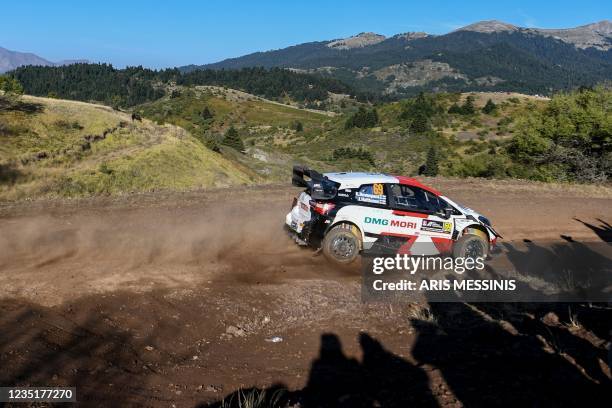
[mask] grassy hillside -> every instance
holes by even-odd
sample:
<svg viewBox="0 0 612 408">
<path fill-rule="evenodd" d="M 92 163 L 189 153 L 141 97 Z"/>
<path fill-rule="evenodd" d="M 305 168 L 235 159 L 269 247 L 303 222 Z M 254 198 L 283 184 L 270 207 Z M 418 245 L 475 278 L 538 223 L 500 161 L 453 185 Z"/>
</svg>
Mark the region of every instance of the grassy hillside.
<svg viewBox="0 0 612 408">
<path fill-rule="evenodd" d="M 318 126 L 333 113 L 303 109 L 271 101 L 243 92 L 231 89 L 212 86 L 199 86 L 192 88 L 177 87 L 172 92 L 172 96 L 162 98 L 154 102 L 137 106 L 134 110 L 159 123 L 171 123 L 185 128 L 196 134 L 204 134 L 208 132 L 222 132 L 231 125 L 242 128 L 247 127 L 267 126 L 279 128 L 291 128 L 296 121 L 300 121 L 306 127 Z M 211 117 L 205 117 L 201 114 L 205 108 L 209 109 Z"/>
<path fill-rule="evenodd" d="M 16 199 L 43 196 L 77 196 L 163 189 L 184 189 L 277 181 L 288 182 L 291 166 L 296 163 L 306 164 L 322 171 L 341 170 L 366 170 L 408 175 L 416 174 L 497 178 L 525 178 L 543 181 L 606 182 L 610 176 L 611 133 L 610 110 L 611 92 L 604 88 L 557 95 L 550 99 L 508 93 L 424 94 L 414 98 L 371 106 L 346 97 L 332 101 L 335 112 L 315 111 L 264 99 L 239 91 L 217 87 L 187 87 L 174 86 L 166 97 L 135 107 L 135 113 L 144 119 L 132 121 L 131 116 L 104 106 L 78 102 L 25 96 L 13 102 L 0 97 L 0 199 Z M 225 139 L 230 127 L 237 131 L 232 143 Z"/>
<path fill-rule="evenodd" d="M 413 117 L 406 114 L 411 104 L 419 106 L 419 101 L 407 100 L 376 105 L 379 122 L 373 127 L 346 129 L 345 124 L 349 116 L 356 111 L 357 106 L 347 106 L 345 114 L 334 117 L 317 127 L 283 138 L 255 137 L 252 141 L 256 147 L 271 146 L 288 154 L 328 163 L 340 169 L 373 170 L 414 175 L 425 162 L 428 150 L 433 146 L 441 153 L 440 164 L 442 174 L 448 171 L 450 164 L 473 156 L 494 146 L 498 148 L 513 137 L 516 123 L 526 112 L 547 105 L 547 99 L 511 93 L 472 93 L 468 94 L 440 94 L 430 97 L 438 110 L 426 118 L 428 131 L 419 131 L 412 128 Z M 470 114 L 449 114 L 448 110 L 455 104 L 462 106 L 469 97 L 473 98 L 474 112 Z M 347 148 L 353 151 L 368 151 L 374 159 L 374 163 L 343 153 Z M 488 114 L 481 111 L 489 99 L 495 103 L 496 109 Z"/>
<path fill-rule="evenodd" d="M 511 93 L 440 94 L 429 97 L 440 112 L 434 112 L 428 120 L 429 132 L 415 132 L 411 125 L 412 118 L 403 113 L 419 101 L 407 100 L 376 105 L 379 121 L 374 127 L 347 129 L 345 125 L 348 118 L 362 106 L 367 106 L 352 99 L 341 98 L 333 102 L 334 112 L 311 111 L 267 100 L 239 91 L 217 87 L 202 87 L 188 88 L 180 87 L 172 91 L 173 95 L 136 107 L 136 111 L 159 124 L 170 123 L 187 129 L 197 138 L 207 145 L 220 144 L 227 129 L 232 126 L 238 130 L 246 148 L 246 154 L 238 154 L 230 149 L 222 149 L 225 156 L 254 170 L 263 177 L 274 180 L 284 180 L 291 165 L 296 162 L 310 164 L 324 170 L 371 170 L 409 174 L 416 174 L 425 161 L 427 152 L 433 145 L 444 154 L 443 172 L 447 171 L 450 164 L 473 156 L 512 137 L 516 120 L 529 110 L 546 105 L 547 99 Z M 467 114 L 449 114 L 448 110 L 454 105 L 463 106 L 469 97 L 473 99 L 474 112 Z M 494 111 L 486 113 L 481 111 L 489 99 L 496 103 Z"/>
<path fill-rule="evenodd" d="M 24 96 L 15 102 L 10 102 L 5 98 L 0 99 L 0 199 L 15 199 L 40 196 L 78 196 L 94 194 L 111 194 L 159 189 L 181 189 L 251 183 L 262 179 L 250 170 L 208 149 L 184 129 L 171 125 L 158 125 L 147 120 L 133 122 L 128 114 L 115 111 L 108 107 L 72 101 Z"/>
<path fill-rule="evenodd" d="M 172 124 L 186 129 L 205 145 L 219 147 L 223 156 L 252 170 L 267 180 L 287 180 L 292 165 L 297 161 L 323 168 L 333 168 L 319 162 L 319 157 L 291 153 L 282 149 L 294 140 L 303 140 L 305 135 L 320 134 L 328 127 L 333 127 L 340 120 L 335 113 L 301 108 L 294 105 L 280 103 L 235 90 L 211 86 L 201 86 L 192 88 L 178 87 L 171 93 L 175 96 L 169 96 L 154 102 L 135 107 L 136 112 L 158 124 Z M 222 146 L 223 137 L 231 125 L 237 129 L 246 147 L 246 155 Z M 204 115 L 205 109 L 210 113 Z M 298 123 L 301 128 L 298 132 Z"/>
</svg>

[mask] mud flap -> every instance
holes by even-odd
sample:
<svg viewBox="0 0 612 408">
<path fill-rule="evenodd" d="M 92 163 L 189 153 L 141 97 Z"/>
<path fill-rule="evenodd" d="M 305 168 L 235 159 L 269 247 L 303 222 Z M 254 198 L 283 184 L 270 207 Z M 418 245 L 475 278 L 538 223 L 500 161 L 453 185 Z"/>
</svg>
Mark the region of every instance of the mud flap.
<svg viewBox="0 0 612 408">
<path fill-rule="evenodd" d="M 288 226 L 285 223 L 284 228 L 285 230 L 288 234 L 290 238 L 294 240 L 298 245 L 303 246 L 307 246 L 309 245 L 306 241 L 299 237 L 299 235 Z"/>
</svg>

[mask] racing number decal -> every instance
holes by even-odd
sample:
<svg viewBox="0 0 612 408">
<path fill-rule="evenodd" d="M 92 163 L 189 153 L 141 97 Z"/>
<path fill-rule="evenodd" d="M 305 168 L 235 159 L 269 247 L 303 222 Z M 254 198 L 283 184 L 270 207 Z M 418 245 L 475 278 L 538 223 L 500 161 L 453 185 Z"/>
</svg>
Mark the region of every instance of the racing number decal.
<svg viewBox="0 0 612 408">
<path fill-rule="evenodd" d="M 373 185 L 373 194 L 376 195 L 384 195 L 383 184 L 379 183 L 376 183 L 374 184 Z"/>
</svg>

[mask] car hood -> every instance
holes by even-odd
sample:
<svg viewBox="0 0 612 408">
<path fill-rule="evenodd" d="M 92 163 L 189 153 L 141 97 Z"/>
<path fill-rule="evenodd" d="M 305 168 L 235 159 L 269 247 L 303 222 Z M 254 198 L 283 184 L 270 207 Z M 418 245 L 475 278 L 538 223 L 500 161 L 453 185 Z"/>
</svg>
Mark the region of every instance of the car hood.
<svg viewBox="0 0 612 408">
<path fill-rule="evenodd" d="M 478 217 L 482 215 L 481 214 L 472 209 L 461 204 L 456 202 L 448 197 L 444 196 L 440 197 L 443 199 L 466 215 L 470 215 L 474 217 L 474 218 L 478 220 Z"/>
</svg>

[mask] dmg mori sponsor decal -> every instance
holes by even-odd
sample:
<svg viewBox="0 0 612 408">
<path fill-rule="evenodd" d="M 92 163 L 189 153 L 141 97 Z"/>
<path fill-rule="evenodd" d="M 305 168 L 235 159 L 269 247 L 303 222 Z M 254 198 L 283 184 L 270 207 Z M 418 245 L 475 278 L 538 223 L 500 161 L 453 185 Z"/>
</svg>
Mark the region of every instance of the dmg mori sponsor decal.
<svg viewBox="0 0 612 408">
<path fill-rule="evenodd" d="M 428 219 L 422 221 L 421 230 L 426 231 L 442 233 L 450 233 L 452 230 L 452 222 L 445 222 L 434 220 L 426 220 Z"/>
<path fill-rule="evenodd" d="M 364 222 L 367 224 L 372 224 L 384 226 L 389 226 L 399 228 L 416 229 L 418 225 L 414 222 L 402 220 L 390 220 L 382 218 L 370 217 L 365 217 Z"/>
<path fill-rule="evenodd" d="M 389 220 L 387 219 L 372 217 L 365 217 L 364 222 L 367 224 L 371 224 L 387 226 L 389 225 Z"/>
<path fill-rule="evenodd" d="M 412 229 L 416 229 L 418 225 L 414 222 L 402 220 L 391 220 L 390 224 L 392 228 L 393 227 L 405 228 Z"/>
</svg>

